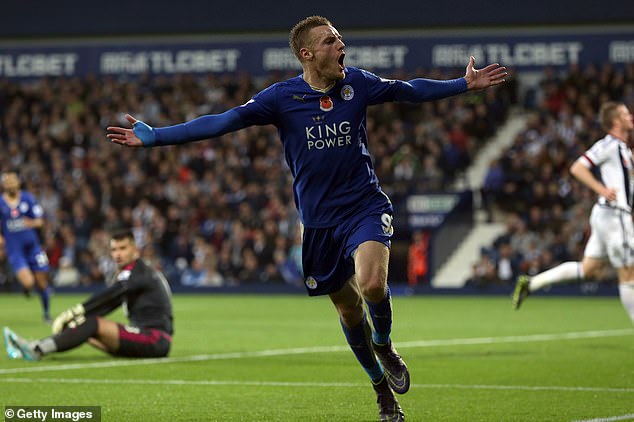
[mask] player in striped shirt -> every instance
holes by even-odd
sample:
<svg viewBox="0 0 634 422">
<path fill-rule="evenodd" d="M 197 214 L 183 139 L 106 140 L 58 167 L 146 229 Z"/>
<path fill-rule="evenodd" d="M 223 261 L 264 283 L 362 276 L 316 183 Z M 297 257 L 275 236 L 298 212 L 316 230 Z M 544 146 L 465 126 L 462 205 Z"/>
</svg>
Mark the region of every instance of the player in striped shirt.
<svg viewBox="0 0 634 422">
<path fill-rule="evenodd" d="M 630 318 L 634 323 L 634 227 L 632 219 L 632 207 L 634 191 L 634 165 L 631 150 L 628 143 L 630 134 L 634 127 L 633 116 L 624 103 L 608 102 L 602 105 L 599 112 L 600 123 L 607 133 L 573 163 L 570 170 L 574 177 L 597 194 L 598 199 L 592 210 L 590 217 L 591 235 L 586 245 L 582 262 L 565 262 L 551 269 L 533 276 L 522 275 L 518 277 L 513 296 L 513 306 L 518 309 L 527 296 L 531 293 L 550 285 L 581 280 L 597 276 L 608 261 L 616 270 L 619 282 L 619 292 L 621 301 Z M 595 168 L 599 170 L 600 180 L 593 175 Z"/>
</svg>

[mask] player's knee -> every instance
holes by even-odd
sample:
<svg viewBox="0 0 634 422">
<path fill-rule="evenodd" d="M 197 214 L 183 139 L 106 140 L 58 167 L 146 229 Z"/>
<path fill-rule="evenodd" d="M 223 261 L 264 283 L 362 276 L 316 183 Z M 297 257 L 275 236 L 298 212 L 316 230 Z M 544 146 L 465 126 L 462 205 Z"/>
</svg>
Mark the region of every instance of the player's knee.
<svg viewBox="0 0 634 422">
<path fill-rule="evenodd" d="M 360 284 L 362 294 L 365 299 L 373 302 L 377 302 L 383 299 L 385 295 L 386 289 L 386 283 L 383 277 L 376 276 L 368 278 L 361 283 Z"/>
<path fill-rule="evenodd" d="M 28 269 L 24 268 L 16 272 L 16 277 L 20 283 L 25 289 L 29 289 L 29 290 L 33 288 L 35 283 L 35 278 L 32 272 Z"/>
</svg>

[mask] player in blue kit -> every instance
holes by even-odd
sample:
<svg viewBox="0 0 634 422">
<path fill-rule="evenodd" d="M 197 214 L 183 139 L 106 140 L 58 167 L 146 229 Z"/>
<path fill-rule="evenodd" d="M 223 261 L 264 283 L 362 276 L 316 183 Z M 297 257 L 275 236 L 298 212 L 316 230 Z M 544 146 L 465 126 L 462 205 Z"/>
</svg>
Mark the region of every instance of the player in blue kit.
<svg viewBox="0 0 634 422">
<path fill-rule="evenodd" d="M 371 379 L 376 392 L 381 420 L 404 421 L 403 412 L 393 392 L 402 394 L 408 391 L 410 383 L 409 370 L 391 343 L 392 312 L 390 290 L 387 284 L 387 273 L 392 232 L 392 206 L 388 197 L 381 191 L 368 150 L 366 126 L 366 106 L 392 101 L 424 102 L 456 95 L 471 89 L 482 89 L 505 82 L 506 68 L 493 64 L 479 70 L 474 69 L 474 57 L 470 59 L 464 78 L 444 81 L 417 79 L 409 81 L 387 80 L 361 69 L 344 66 L 345 45 L 339 33 L 325 17 L 313 16 L 300 21 L 290 32 L 290 47 L 303 66 L 303 74 L 286 81 L 276 83 L 257 94 L 245 104 L 220 114 L 203 116 L 186 123 L 155 129 L 127 114 L 132 129 L 109 126 L 107 136 L 112 142 L 132 147 L 173 145 L 215 137 L 253 125 L 274 124 L 278 129 L 286 160 L 294 177 L 294 199 L 304 226 L 303 265 L 306 287 L 309 295 L 328 295 L 339 313 L 342 328 L 352 350 Z M 371 327 L 364 311 L 364 302 L 367 306 Z"/>
<path fill-rule="evenodd" d="M 36 230 L 44 225 L 43 210 L 31 193 L 20 189 L 20 181 L 16 171 L 6 171 L 0 176 L 3 190 L 0 200 L 0 217 L 1 223 L 0 246 L 5 248 L 9 264 L 28 295 L 35 285 L 40 295 L 45 321 L 50 322 L 49 306 L 50 298 L 49 275 L 49 268 L 47 255 L 41 247 L 39 238 Z"/>
</svg>

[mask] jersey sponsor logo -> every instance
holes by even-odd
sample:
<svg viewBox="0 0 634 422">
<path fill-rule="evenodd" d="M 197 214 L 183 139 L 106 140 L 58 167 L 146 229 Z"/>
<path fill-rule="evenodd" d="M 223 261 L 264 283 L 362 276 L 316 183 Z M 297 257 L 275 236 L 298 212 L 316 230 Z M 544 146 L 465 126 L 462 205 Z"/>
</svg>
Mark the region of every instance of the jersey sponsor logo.
<svg viewBox="0 0 634 422">
<path fill-rule="evenodd" d="M 323 122 L 323 116 L 316 125 L 305 127 L 307 146 L 308 150 L 319 149 L 340 148 L 348 145 L 352 145 L 351 126 L 350 122 L 346 121 L 331 124 Z M 313 121 L 317 118 L 314 116 Z"/>
<path fill-rule="evenodd" d="M 332 101 L 330 97 L 326 95 L 320 98 L 320 109 L 325 112 L 331 111 L 332 110 L 334 106 Z"/>
<path fill-rule="evenodd" d="M 342 99 L 346 101 L 350 101 L 354 96 L 354 89 L 349 85 L 344 85 L 341 90 L 341 95 Z"/>
<path fill-rule="evenodd" d="M 12 233 L 26 230 L 26 228 L 25 223 L 23 218 L 14 218 L 16 219 L 11 219 L 6 221 L 7 230 Z"/>
<path fill-rule="evenodd" d="M 313 290 L 316 289 L 318 285 L 316 280 L 311 276 L 310 276 L 305 279 L 305 284 L 309 289 Z"/>
</svg>

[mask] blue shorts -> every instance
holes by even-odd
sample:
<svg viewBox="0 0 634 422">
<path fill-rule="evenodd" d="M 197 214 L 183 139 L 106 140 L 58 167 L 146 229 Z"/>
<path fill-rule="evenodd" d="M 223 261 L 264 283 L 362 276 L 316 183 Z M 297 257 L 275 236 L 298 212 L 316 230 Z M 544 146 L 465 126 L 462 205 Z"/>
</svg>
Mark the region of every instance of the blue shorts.
<svg viewBox="0 0 634 422">
<path fill-rule="evenodd" d="M 346 219 L 336 226 L 325 228 L 305 228 L 303 237 L 302 254 L 304 277 L 304 283 L 309 295 L 314 296 L 330 294 L 340 290 L 348 279 L 355 273 L 353 255 L 358 246 L 366 241 L 377 241 L 390 247 L 390 240 L 393 234 L 392 219 L 392 207 L 390 202 L 386 200 L 365 213 L 355 214 Z"/>
<path fill-rule="evenodd" d="M 6 243 L 5 248 L 7 252 L 7 259 L 13 271 L 16 272 L 24 268 L 28 268 L 35 272 L 49 272 L 49 263 L 47 255 L 42 249 L 39 244 L 35 244 L 17 245 L 17 247 L 12 247 L 14 246 Z"/>
</svg>

